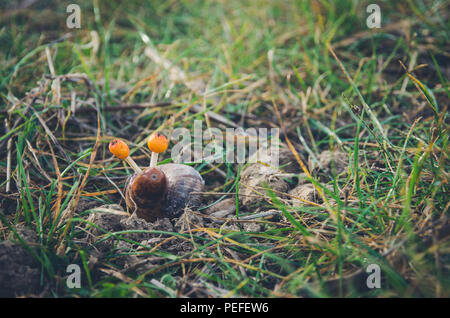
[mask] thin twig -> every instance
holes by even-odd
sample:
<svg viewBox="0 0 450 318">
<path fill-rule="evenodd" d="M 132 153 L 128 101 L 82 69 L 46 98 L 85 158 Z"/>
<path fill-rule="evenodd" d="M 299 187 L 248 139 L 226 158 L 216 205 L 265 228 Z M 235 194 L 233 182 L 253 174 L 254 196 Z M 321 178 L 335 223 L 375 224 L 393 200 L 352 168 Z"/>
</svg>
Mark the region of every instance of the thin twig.
<svg viewBox="0 0 450 318">
<path fill-rule="evenodd" d="M 6 181 L 7 179 L 6 188 L 6 193 L 9 193 L 10 191 L 11 168 L 11 155 L 12 141 L 12 137 L 11 135 L 8 139 L 7 146 L 7 172 Z M 10 130 L 10 125 L 9 120 L 7 117 L 5 120 L 6 133 L 8 133 Z"/>
</svg>

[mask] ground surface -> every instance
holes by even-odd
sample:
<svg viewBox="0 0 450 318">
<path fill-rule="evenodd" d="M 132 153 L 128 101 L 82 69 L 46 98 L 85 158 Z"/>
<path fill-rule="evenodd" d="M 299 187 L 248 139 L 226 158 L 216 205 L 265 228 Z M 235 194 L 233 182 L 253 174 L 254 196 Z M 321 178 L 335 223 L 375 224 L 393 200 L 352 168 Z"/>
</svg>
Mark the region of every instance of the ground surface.
<svg viewBox="0 0 450 318">
<path fill-rule="evenodd" d="M 0 133 L 0 296 L 173 297 L 326 297 L 341 296 L 364 297 L 449 297 L 449 254 L 448 145 L 449 9 L 447 1 L 378 1 L 382 17 L 380 30 L 366 27 L 368 1 L 123 1 L 81 1 L 81 29 L 69 29 L 66 24 L 68 1 L 7 1 L 0 3 L 0 115 L 2 122 Z M 115 137 L 126 140 L 138 165 L 147 166 L 151 155 L 145 145 L 146 139 L 155 129 L 168 135 L 181 126 L 192 132 L 194 120 L 200 120 L 204 131 L 211 127 L 280 128 L 280 169 L 263 163 L 198 163 L 194 165 L 207 182 L 200 209 L 187 209 L 179 218 L 148 223 L 128 214 L 123 198 L 124 183 L 132 170 L 110 155 L 107 144 Z M 379 265 L 381 276 L 380 288 L 368 289 L 366 268 L 371 264 Z M 79 264 L 81 272 L 80 288 L 67 288 L 68 265 Z M 170 150 L 161 156 L 159 161 L 170 162 Z"/>
</svg>

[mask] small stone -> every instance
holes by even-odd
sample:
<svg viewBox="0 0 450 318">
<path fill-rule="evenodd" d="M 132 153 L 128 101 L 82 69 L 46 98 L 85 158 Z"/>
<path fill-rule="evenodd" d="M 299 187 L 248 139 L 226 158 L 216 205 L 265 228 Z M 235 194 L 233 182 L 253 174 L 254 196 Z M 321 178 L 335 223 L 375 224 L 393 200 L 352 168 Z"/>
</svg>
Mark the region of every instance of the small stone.
<svg viewBox="0 0 450 318">
<path fill-rule="evenodd" d="M 254 222 L 250 222 L 252 223 L 243 223 L 243 225 L 244 231 L 249 232 L 261 232 L 261 224 Z"/>
<path fill-rule="evenodd" d="M 309 183 L 307 184 L 303 184 L 299 185 L 290 191 L 289 192 L 290 196 L 291 195 L 296 197 L 291 197 L 291 202 L 294 207 L 299 207 L 304 206 L 309 204 L 299 199 L 301 199 L 315 203 L 319 203 L 321 200 L 317 191 L 313 184 Z M 334 188 L 330 185 L 326 185 L 325 187 L 330 190 Z"/>
<path fill-rule="evenodd" d="M 205 210 L 205 213 L 211 215 L 217 212 L 221 212 L 226 213 L 221 211 L 226 211 L 230 212 L 227 214 L 231 214 L 235 212 L 236 208 L 236 202 L 235 198 L 229 198 L 221 201 L 211 206 Z"/>
<path fill-rule="evenodd" d="M 318 157 L 320 165 L 313 167 L 316 169 L 321 169 L 325 172 L 331 172 L 333 163 L 334 161 L 335 168 L 337 174 L 341 174 L 347 170 L 349 165 L 348 160 L 348 154 L 340 150 L 336 150 L 333 152 L 328 150 L 321 152 Z"/>
</svg>

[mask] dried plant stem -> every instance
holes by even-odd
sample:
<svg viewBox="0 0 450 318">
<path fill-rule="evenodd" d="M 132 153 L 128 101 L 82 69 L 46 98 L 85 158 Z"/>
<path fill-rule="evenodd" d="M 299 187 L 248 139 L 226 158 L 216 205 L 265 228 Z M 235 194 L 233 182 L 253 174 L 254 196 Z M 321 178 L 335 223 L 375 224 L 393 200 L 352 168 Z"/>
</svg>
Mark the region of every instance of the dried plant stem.
<svg viewBox="0 0 450 318">
<path fill-rule="evenodd" d="M 127 157 L 125 160 L 136 173 L 141 174 L 142 174 L 143 171 L 141 169 L 131 157 Z"/>
<path fill-rule="evenodd" d="M 6 193 L 9 193 L 10 189 L 11 169 L 11 156 L 12 140 L 12 136 L 9 137 L 7 144 L 7 172 L 6 181 L 7 179 L 6 188 Z M 5 119 L 6 132 L 8 132 L 10 131 L 10 127 L 9 120 L 7 119 Z"/>
<path fill-rule="evenodd" d="M 156 167 L 158 159 L 158 153 L 154 152 L 152 152 L 151 156 L 150 167 Z"/>
</svg>

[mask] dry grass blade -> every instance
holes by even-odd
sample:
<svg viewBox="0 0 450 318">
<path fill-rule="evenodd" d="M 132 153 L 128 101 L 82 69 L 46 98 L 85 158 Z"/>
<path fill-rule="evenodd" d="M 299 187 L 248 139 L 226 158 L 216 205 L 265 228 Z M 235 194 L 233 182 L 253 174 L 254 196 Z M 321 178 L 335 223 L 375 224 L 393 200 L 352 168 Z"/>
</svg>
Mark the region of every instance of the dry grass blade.
<svg viewBox="0 0 450 318">
<path fill-rule="evenodd" d="M 312 177 L 309 171 L 301 159 L 298 153 L 287 135 L 280 113 L 276 104 L 273 100 L 272 103 L 279 121 L 280 126 L 282 130 L 287 143 L 289 148 L 294 155 L 296 159 L 303 171 L 307 176 L 308 178 L 312 179 Z M 317 191 L 320 196 L 323 200 L 326 206 L 326 208 L 329 213 L 329 214 L 335 222 L 337 221 L 337 217 L 335 211 L 333 211 L 328 202 L 328 200 L 324 193 L 322 189 L 314 183 L 312 183 L 314 187 Z"/>
<path fill-rule="evenodd" d="M 181 82 L 192 91 L 199 96 L 204 96 L 206 92 L 205 93 L 206 85 L 200 80 L 189 80 L 185 72 L 165 58 L 161 57 L 159 53 L 153 48 L 149 46 L 149 42 L 148 38 L 145 34 L 141 33 L 141 37 L 146 44 L 148 45 L 145 49 L 145 54 L 156 63 L 169 72 L 170 79 L 174 82 Z M 209 111 L 207 111 L 208 116 L 215 120 L 231 127 L 239 127 L 238 125 L 219 114 Z M 204 108 L 202 106 L 193 104 L 188 109 L 197 112 L 205 112 Z"/>
<path fill-rule="evenodd" d="M 65 246 L 64 239 L 70 226 L 72 216 L 74 213 L 77 206 L 82 193 L 86 184 L 87 179 L 90 173 L 91 167 L 95 159 L 101 140 L 100 114 L 97 112 L 97 135 L 96 139 L 90 158 L 89 165 L 85 174 L 79 186 L 74 200 L 70 206 L 69 212 L 60 219 L 59 225 L 66 221 L 66 224 L 64 230 L 59 239 L 59 246 L 56 252 L 60 255 L 63 254 L 65 250 Z"/>
</svg>

